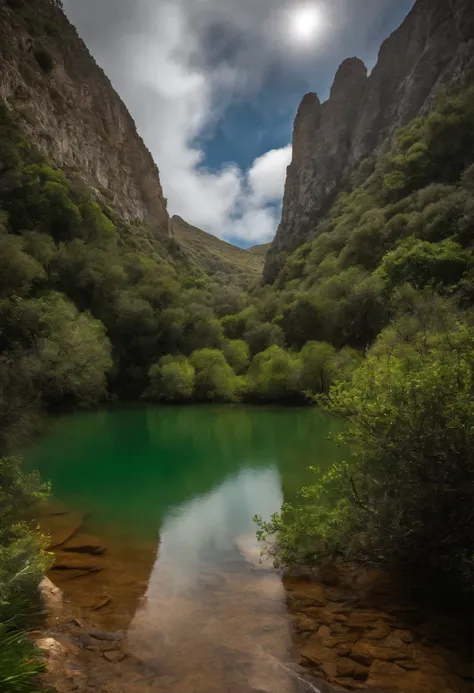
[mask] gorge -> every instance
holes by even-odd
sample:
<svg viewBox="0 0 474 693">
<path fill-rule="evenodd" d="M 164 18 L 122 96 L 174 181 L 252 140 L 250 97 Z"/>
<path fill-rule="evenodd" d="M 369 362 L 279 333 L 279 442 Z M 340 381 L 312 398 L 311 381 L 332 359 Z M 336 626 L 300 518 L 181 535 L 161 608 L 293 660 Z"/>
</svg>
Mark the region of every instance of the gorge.
<svg viewBox="0 0 474 693">
<path fill-rule="evenodd" d="M 55 0 L 4 0 L 0 5 L 0 617 L 0 690 L 22 693 L 50 683 L 61 693 L 169 691 L 298 693 L 354 690 L 464 693 L 471 688 L 470 635 L 472 556 L 474 349 L 474 8 L 468 0 L 417 0 L 404 22 L 383 44 L 371 74 L 359 58 L 342 62 L 325 103 L 312 92 L 303 97 L 293 128 L 293 160 L 288 168 L 280 226 L 270 246 L 239 249 L 169 213 L 158 170 L 126 107 Z M 30 611 L 45 573 L 61 589 L 43 580 L 42 595 L 49 602 L 47 622 L 39 625 Z M 25 633 L 35 627 L 32 638 L 46 654 L 48 673 L 38 680 L 43 661 Z M 261 546 L 270 552 L 261 563 Z"/>
</svg>

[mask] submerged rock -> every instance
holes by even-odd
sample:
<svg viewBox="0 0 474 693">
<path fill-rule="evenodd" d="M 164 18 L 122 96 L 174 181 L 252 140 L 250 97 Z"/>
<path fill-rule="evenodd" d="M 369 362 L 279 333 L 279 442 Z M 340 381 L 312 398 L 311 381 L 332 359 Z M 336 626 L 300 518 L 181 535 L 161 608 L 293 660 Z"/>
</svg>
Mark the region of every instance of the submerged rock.
<svg viewBox="0 0 474 693">
<path fill-rule="evenodd" d="M 88 631 L 89 635 L 96 639 L 106 641 L 119 641 L 124 638 L 124 634 L 122 631 L 112 632 L 105 631 L 98 629 L 94 628 L 90 628 Z"/>
<path fill-rule="evenodd" d="M 115 649 L 113 650 L 109 650 L 103 651 L 103 655 L 106 660 L 112 663 L 118 662 L 122 661 L 125 657 L 126 656 L 122 651 Z"/>
<path fill-rule="evenodd" d="M 51 538 L 48 550 L 59 548 L 74 536 L 82 526 L 84 519 L 83 514 L 72 512 L 64 515 L 54 516 L 54 520 L 48 524 L 46 531 L 50 534 Z"/>
<path fill-rule="evenodd" d="M 112 598 L 108 595 L 105 595 L 98 597 L 92 604 L 87 607 L 88 608 L 93 611 L 98 611 L 104 608 L 109 605 L 112 601 Z"/>
<path fill-rule="evenodd" d="M 102 555 L 106 552 L 106 548 L 97 537 L 76 532 L 73 537 L 67 540 L 62 547 L 62 550 L 69 553 L 83 553 L 91 555 Z"/>
<path fill-rule="evenodd" d="M 51 570 L 73 571 L 96 572 L 102 571 L 103 567 L 92 559 L 90 558 L 84 559 L 74 556 L 64 555 L 56 556 L 56 561 Z"/>
</svg>

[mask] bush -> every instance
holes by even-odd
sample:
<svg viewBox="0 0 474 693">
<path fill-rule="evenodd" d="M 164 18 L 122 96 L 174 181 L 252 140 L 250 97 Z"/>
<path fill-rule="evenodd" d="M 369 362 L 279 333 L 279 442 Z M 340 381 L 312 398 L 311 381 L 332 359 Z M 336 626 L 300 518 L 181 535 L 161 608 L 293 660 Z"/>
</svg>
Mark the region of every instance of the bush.
<svg viewBox="0 0 474 693">
<path fill-rule="evenodd" d="M 163 357 L 158 364 L 153 365 L 149 371 L 149 376 L 150 384 L 145 393 L 145 397 L 152 400 L 179 401 L 190 399 L 193 395 L 195 379 L 195 368 L 186 357 L 169 355 Z"/>
<path fill-rule="evenodd" d="M 31 528 L 24 520 L 26 515 L 35 504 L 44 499 L 49 488 L 41 483 L 37 474 L 27 474 L 22 471 L 18 458 L 0 458 L 0 661 L 0 691 L 7 693 L 30 693 L 38 688 L 37 678 L 43 667 L 42 663 L 35 648 L 24 632 L 29 623 L 33 613 L 38 584 L 44 572 L 51 564 L 50 557 L 43 551 L 44 541 L 31 532 Z"/>
<path fill-rule="evenodd" d="M 235 372 L 239 375 L 243 373 L 247 368 L 250 362 L 250 351 L 248 346 L 244 340 L 229 340 L 224 342 L 223 347 L 223 352 L 226 359 Z"/>
<path fill-rule="evenodd" d="M 334 365 L 336 354 L 336 349 L 332 346 L 323 342 L 308 342 L 300 352 L 301 366 L 301 371 L 299 377 L 299 387 L 303 393 L 310 397 L 320 393 L 327 392 L 335 376 L 334 369 Z"/>
<path fill-rule="evenodd" d="M 29 374 L 43 395 L 44 401 L 51 404 L 58 403 L 68 397 L 81 406 L 93 404 L 104 398 L 106 394 L 106 374 L 112 368 L 111 347 L 102 324 L 85 313 L 79 313 L 74 305 L 59 294 L 51 294 L 37 301 L 29 300 L 12 302 L 12 320 L 16 319 L 26 321 L 26 314 L 31 311 L 32 318 L 36 312 L 37 323 L 33 327 L 34 342 L 31 349 L 20 359 L 20 367 Z"/>
<path fill-rule="evenodd" d="M 266 401 L 280 401 L 300 399 L 299 382 L 301 363 L 296 355 L 277 346 L 272 346 L 263 352 L 256 355 L 251 364 L 248 374 L 248 387 L 253 396 Z"/>
<path fill-rule="evenodd" d="M 220 350 L 214 349 L 202 349 L 194 352 L 191 357 L 191 362 L 195 369 L 195 395 L 197 399 L 211 401 L 227 401 L 234 402 L 239 400 L 243 390 L 243 382 L 241 378 L 237 377 L 230 366 L 227 362 L 224 355 Z"/>
<path fill-rule="evenodd" d="M 410 283 L 417 288 L 422 288 L 429 284 L 435 287 L 439 285 L 447 287 L 455 287 L 466 273 L 474 266 L 474 257 L 471 251 L 463 249 L 460 245 L 449 239 L 436 244 L 414 239 L 410 239 L 400 244 L 395 250 L 385 256 L 378 271 L 381 277 L 387 277 L 392 285 Z"/>
<path fill-rule="evenodd" d="M 273 345 L 283 346 L 285 342 L 283 331 L 278 325 L 266 322 L 262 322 L 257 320 L 253 320 L 247 323 L 246 330 L 243 336 L 251 351 L 252 355 L 262 352 L 266 349 Z"/>
<path fill-rule="evenodd" d="M 334 465 L 325 475 L 318 471 L 314 486 L 303 489 L 304 504 L 284 506 L 281 514 L 274 516 L 270 522 L 259 521 L 261 539 L 277 531 L 278 539 L 273 551 L 279 562 L 314 561 L 326 553 L 342 552 L 346 558 L 405 571 L 412 578 L 422 580 L 429 576 L 432 587 L 437 584 L 469 590 L 473 580 L 472 511 L 474 495 L 474 329 L 458 320 L 451 321 L 449 332 L 426 331 L 426 324 L 420 324 L 407 341 L 406 324 L 397 341 L 393 327 L 355 373 L 352 382 L 334 385 L 326 402 L 326 409 L 347 422 L 347 429 L 338 440 L 350 450 L 349 461 Z"/>
</svg>

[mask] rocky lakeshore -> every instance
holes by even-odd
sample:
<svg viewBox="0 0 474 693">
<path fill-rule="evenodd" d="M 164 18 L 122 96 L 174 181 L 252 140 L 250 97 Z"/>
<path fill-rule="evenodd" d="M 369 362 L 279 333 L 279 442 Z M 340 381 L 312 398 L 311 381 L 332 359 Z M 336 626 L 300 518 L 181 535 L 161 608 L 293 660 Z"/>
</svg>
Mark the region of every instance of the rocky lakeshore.
<svg viewBox="0 0 474 693">
<path fill-rule="evenodd" d="M 468 648 L 469 633 L 463 630 L 456 616 L 428 614 L 409 601 L 387 576 L 376 572 L 358 571 L 348 566 L 330 565 L 322 568 L 316 577 L 283 575 L 284 599 L 293 643 L 284 661 L 276 661 L 267 635 L 271 638 L 274 622 L 265 615 L 261 633 L 235 640 L 235 651 L 223 650 L 217 657 L 239 657 L 243 678 L 234 685 L 243 685 L 249 646 L 261 651 L 262 675 L 276 667 L 291 672 L 291 692 L 347 690 L 398 691 L 405 693 L 463 693 L 472 690 L 473 677 Z M 146 691 L 176 691 L 177 682 L 149 658 L 149 650 L 161 647 L 153 638 L 140 649 L 130 636 L 132 619 L 141 602 L 154 558 L 153 547 L 137 546 L 133 554 L 92 534 L 88 519 L 55 505 L 41 519 L 41 527 L 50 534 L 55 563 L 41 586 L 48 616 L 43 628 L 34 635 L 48 662 L 46 682 L 60 693 L 99 691 L 106 693 L 142 693 Z M 282 578 L 267 564 L 262 564 L 249 536 L 238 541 L 239 552 L 246 558 L 250 575 L 256 578 L 244 588 L 270 600 Z M 216 600 L 216 619 L 219 619 L 220 580 L 206 576 L 210 602 Z M 215 690 L 213 682 L 198 676 L 187 680 L 198 690 Z M 202 623 L 198 621 L 186 625 L 198 637 Z M 264 681 L 252 690 L 267 691 Z"/>
</svg>

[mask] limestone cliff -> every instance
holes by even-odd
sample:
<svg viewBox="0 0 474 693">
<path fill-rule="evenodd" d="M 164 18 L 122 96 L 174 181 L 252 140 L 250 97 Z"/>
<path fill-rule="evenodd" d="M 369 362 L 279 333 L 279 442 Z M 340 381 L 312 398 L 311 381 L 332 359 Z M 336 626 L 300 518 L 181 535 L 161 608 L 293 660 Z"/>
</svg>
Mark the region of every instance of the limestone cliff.
<svg viewBox="0 0 474 693">
<path fill-rule="evenodd" d="M 377 63 L 369 77 L 362 62 L 356 58 L 344 61 L 338 71 L 328 99 L 322 106 L 316 94 L 307 94 L 303 99 L 295 121 L 293 137 L 293 159 L 287 171 L 281 223 L 266 259 L 264 278 L 266 282 L 273 282 L 289 253 L 306 241 L 338 193 L 347 186 L 350 175 L 364 159 L 377 153 L 395 129 L 431 107 L 440 87 L 451 83 L 466 70 L 474 67 L 474 3 L 470 0 L 418 0 L 404 22 L 381 46 Z"/>
<path fill-rule="evenodd" d="M 0 98 L 17 117 L 26 134 L 54 163 L 69 175 L 84 180 L 127 222 L 143 221 L 159 236 L 169 236 L 169 219 L 156 165 L 137 132 L 132 118 L 106 76 L 94 60 L 61 9 L 59 0 L 0 0 Z"/>
</svg>

